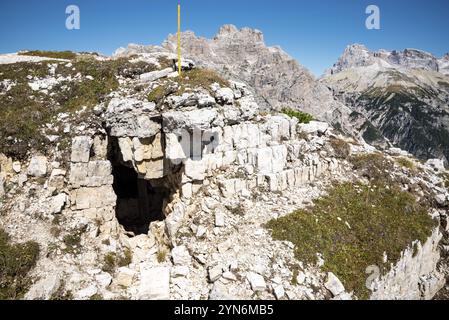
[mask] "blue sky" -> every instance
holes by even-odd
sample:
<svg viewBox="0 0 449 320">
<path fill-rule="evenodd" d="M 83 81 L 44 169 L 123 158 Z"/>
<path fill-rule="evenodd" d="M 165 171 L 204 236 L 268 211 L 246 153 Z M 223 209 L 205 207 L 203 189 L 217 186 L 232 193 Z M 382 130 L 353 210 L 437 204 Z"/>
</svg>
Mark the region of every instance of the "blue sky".
<svg viewBox="0 0 449 320">
<path fill-rule="evenodd" d="M 182 1 L 183 8 L 183 30 L 193 30 L 197 35 L 212 37 L 223 24 L 231 23 L 241 27 L 247 26 L 263 30 L 267 45 L 279 45 L 302 64 L 318 75 L 335 62 L 348 44 L 363 43 L 373 50 L 382 48 L 391 49 L 419 48 L 441 56 L 449 51 L 449 0 L 443 0 L 299 0 L 194 0 Z M 16 0 L 12 1 L 0 0 L 0 52 L 4 53 L 27 49 L 97 51 L 109 55 L 117 48 L 131 42 L 145 44 L 160 44 L 169 33 L 176 33 L 176 0 Z M 79 5 L 81 12 L 81 29 L 70 31 L 65 28 L 65 8 L 71 4 Z M 365 25 L 365 8 L 371 4 L 379 5 L 381 12 L 381 30 L 366 30 Z"/>
</svg>

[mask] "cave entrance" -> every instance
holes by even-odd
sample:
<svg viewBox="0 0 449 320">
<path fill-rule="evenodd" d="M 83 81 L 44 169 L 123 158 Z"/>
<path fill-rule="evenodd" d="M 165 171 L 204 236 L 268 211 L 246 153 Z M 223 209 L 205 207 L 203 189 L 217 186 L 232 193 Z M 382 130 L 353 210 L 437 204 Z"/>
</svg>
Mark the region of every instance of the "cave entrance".
<svg viewBox="0 0 449 320">
<path fill-rule="evenodd" d="M 161 221 L 165 218 L 164 209 L 170 197 L 170 189 L 164 186 L 164 180 L 152 180 L 150 181 L 140 178 L 133 168 L 132 168 L 117 163 L 113 165 L 113 172 L 114 180 L 113 187 L 117 197 L 116 212 L 116 216 L 119 222 L 127 231 L 136 235 L 148 233 L 151 222 L 157 221 Z"/>
<path fill-rule="evenodd" d="M 112 165 L 112 173 L 114 178 L 113 187 L 115 193 L 117 197 L 117 201 L 115 210 L 117 219 L 127 232 L 129 236 L 134 236 L 142 234 L 148 234 L 151 222 L 162 221 L 166 218 L 167 208 L 180 186 L 180 177 L 179 172 L 174 172 L 161 179 L 157 179 L 147 180 L 136 171 L 131 162 L 124 162 L 117 138 L 109 136 L 108 145 L 108 158 Z"/>
</svg>

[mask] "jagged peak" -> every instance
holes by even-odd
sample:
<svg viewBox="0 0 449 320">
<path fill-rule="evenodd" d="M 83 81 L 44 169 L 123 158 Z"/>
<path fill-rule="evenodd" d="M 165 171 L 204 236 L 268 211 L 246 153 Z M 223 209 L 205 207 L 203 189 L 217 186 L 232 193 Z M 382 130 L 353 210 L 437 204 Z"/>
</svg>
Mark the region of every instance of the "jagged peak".
<svg viewBox="0 0 449 320">
<path fill-rule="evenodd" d="M 214 40 L 219 40 L 223 38 L 234 37 L 245 37 L 248 41 L 252 41 L 262 43 L 264 43 L 264 35 L 260 30 L 252 28 L 246 27 L 239 29 L 234 25 L 230 24 L 224 24 L 219 30 L 217 34 L 214 38 Z"/>
</svg>

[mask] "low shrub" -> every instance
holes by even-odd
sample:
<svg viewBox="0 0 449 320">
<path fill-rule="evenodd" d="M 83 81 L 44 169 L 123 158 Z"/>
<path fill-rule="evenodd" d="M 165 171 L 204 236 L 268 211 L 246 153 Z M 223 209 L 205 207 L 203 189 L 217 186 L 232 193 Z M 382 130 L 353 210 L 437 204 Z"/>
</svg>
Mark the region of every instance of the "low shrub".
<svg viewBox="0 0 449 320">
<path fill-rule="evenodd" d="M 314 206 L 304 210 L 300 210 L 279 219 L 270 221 L 267 225 L 275 239 L 283 241 L 289 241 L 295 244 L 295 255 L 299 260 L 312 265 L 317 264 L 317 253 L 321 254 L 324 260 L 324 271 L 332 272 L 339 277 L 349 292 L 353 290 L 358 297 L 363 299 L 369 297 L 369 291 L 365 286 L 366 276 L 365 272 L 368 266 L 376 265 L 384 272 L 389 271 L 390 263 L 395 263 L 400 259 L 402 251 L 411 246 L 414 241 L 419 240 L 423 243 L 427 240 L 436 224 L 428 214 L 428 208 L 417 203 L 412 195 L 402 191 L 397 187 L 379 187 L 348 183 L 334 185 L 329 189 L 327 195 L 317 200 Z M 388 262 L 384 264 L 383 259 L 384 251 L 388 257 Z"/>
<path fill-rule="evenodd" d="M 30 242 L 19 244 L 11 244 L 9 236 L 4 230 L 0 228 L 0 300 L 19 299 L 27 292 L 31 282 L 31 280 L 28 275 L 35 265 L 39 256 L 40 248 L 36 242 Z"/>
<path fill-rule="evenodd" d="M 307 124 L 314 120 L 313 116 L 307 113 L 287 108 L 283 108 L 285 109 L 282 109 L 282 113 L 292 118 L 294 118 L 298 119 L 299 123 L 303 124 Z"/>
</svg>

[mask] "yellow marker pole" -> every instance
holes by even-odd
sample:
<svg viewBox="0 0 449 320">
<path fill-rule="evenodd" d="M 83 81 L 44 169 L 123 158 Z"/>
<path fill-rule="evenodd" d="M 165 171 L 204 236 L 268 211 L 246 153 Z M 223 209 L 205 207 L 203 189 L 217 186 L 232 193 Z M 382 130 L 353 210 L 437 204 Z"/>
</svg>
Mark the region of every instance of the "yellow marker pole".
<svg viewBox="0 0 449 320">
<path fill-rule="evenodd" d="M 181 56 L 181 6 L 179 2 L 178 7 L 178 51 L 178 69 L 179 77 L 181 78 L 182 67 Z"/>
</svg>

